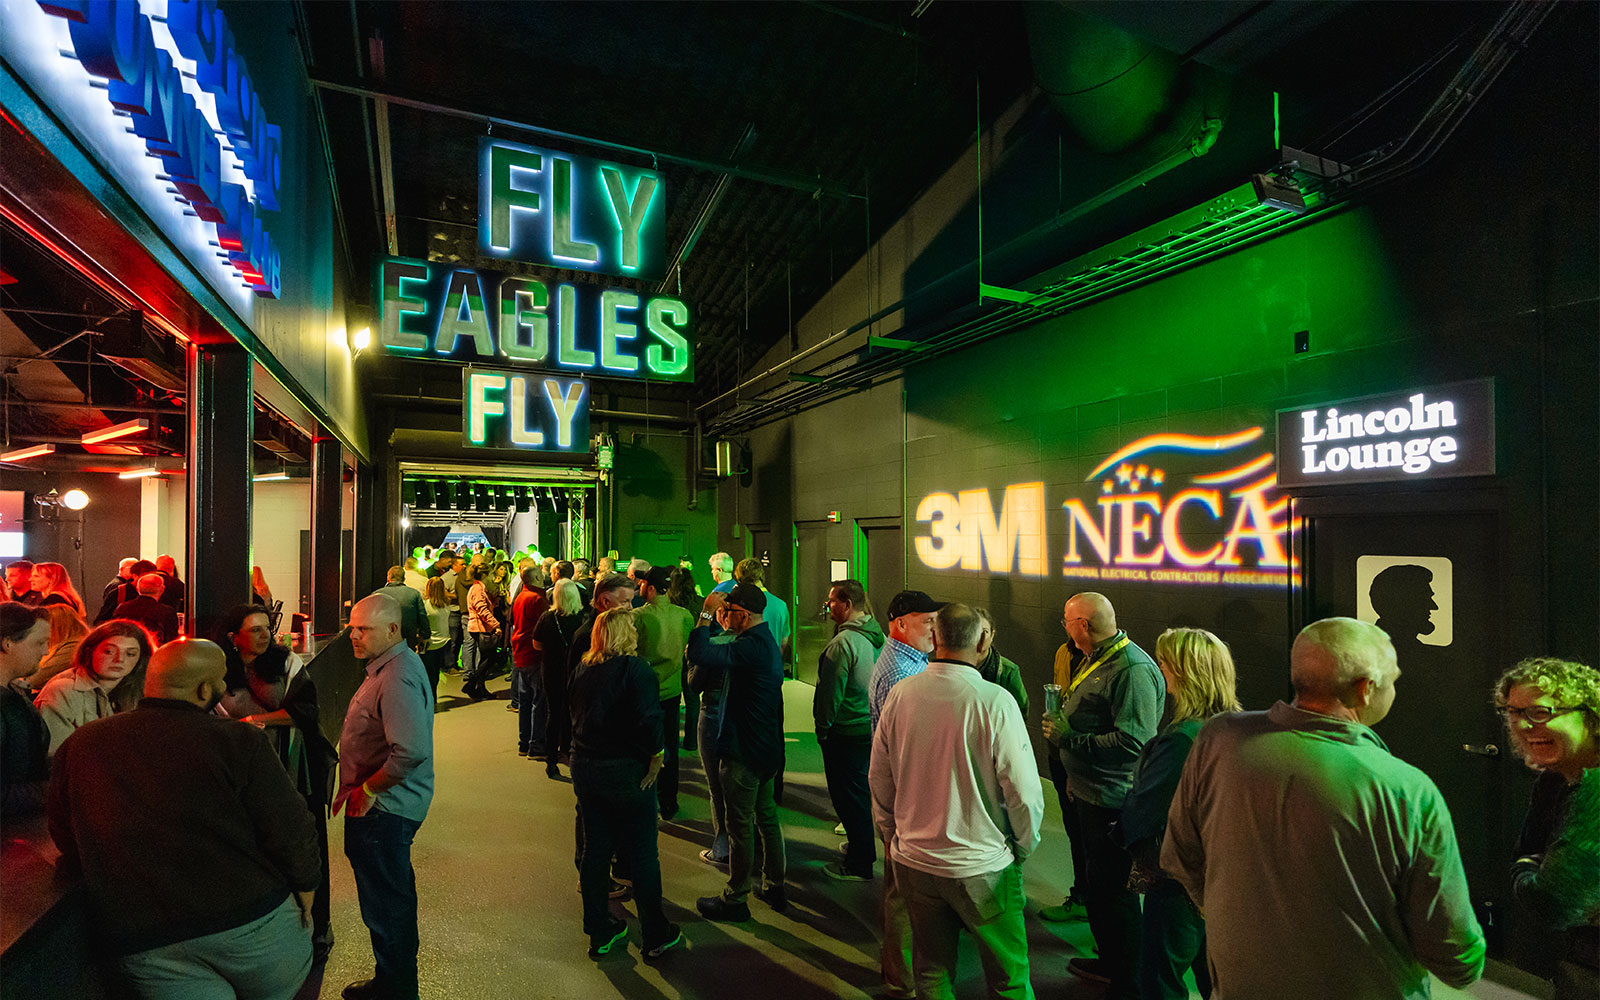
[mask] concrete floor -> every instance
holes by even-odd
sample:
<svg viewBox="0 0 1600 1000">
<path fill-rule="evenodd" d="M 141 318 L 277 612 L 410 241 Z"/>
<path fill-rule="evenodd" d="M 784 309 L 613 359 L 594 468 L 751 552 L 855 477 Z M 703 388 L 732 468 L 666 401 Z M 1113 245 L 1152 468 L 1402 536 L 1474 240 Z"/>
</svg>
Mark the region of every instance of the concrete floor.
<svg viewBox="0 0 1600 1000">
<path fill-rule="evenodd" d="M 660 856 L 668 917 L 682 924 L 686 945 L 652 966 L 640 959 L 638 925 L 628 901 L 615 909 L 633 924 L 628 949 L 594 961 L 587 957 L 573 863 L 573 797 L 570 782 L 547 779 L 543 765 L 517 756 L 515 715 L 506 711 L 506 681 L 491 685 L 499 699 L 475 704 L 460 696 L 460 681 L 449 674 L 442 681 L 435 731 L 436 796 L 413 846 L 420 901 L 422 997 L 479 1000 L 527 1000 L 562 997 L 680 1000 L 769 995 L 788 999 L 874 996 L 878 991 L 877 883 L 837 883 L 819 872 L 840 844 L 810 721 L 810 685 L 785 683 L 788 741 L 784 825 L 788 850 L 790 910 L 782 916 L 751 899 L 752 920 L 745 924 L 715 924 L 698 918 L 693 902 L 718 891 L 726 876 L 696 857 L 709 843 L 708 805 L 698 756 L 682 755 L 681 816 L 660 826 Z M 346 983 L 371 976 L 371 952 L 343 849 L 342 820 L 329 826 L 335 947 L 325 970 L 316 971 L 299 996 L 337 998 Z M 1091 948 L 1086 923 L 1049 924 L 1030 916 L 1028 926 L 1035 993 L 1064 1000 L 1099 997 L 1103 990 L 1066 973 L 1067 960 Z M 1061 900 L 1070 880 L 1070 860 L 1053 794 L 1047 794 L 1046 839 L 1024 870 L 1030 913 Z M 979 998 L 985 993 L 975 953 L 964 947 L 959 994 Z M 1521 996 L 1486 983 L 1470 995 L 1501 998 Z M 1435 997 L 1469 996 L 1435 983 Z"/>
</svg>

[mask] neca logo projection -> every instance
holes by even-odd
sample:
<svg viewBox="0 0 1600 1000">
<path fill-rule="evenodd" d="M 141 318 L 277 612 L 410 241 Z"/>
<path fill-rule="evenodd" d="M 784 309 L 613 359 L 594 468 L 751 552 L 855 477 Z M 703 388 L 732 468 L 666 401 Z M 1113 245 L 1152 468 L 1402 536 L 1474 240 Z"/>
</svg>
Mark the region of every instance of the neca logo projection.
<svg viewBox="0 0 1600 1000">
<path fill-rule="evenodd" d="M 930 569 L 980 571 L 1036 577 L 1049 575 L 1050 521 L 1066 534 L 1059 572 L 1063 577 L 1182 584 L 1284 585 L 1292 572 L 1286 499 L 1277 496 L 1273 454 L 1268 452 L 1215 472 L 1175 473 L 1154 464 L 1157 457 L 1191 465 L 1193 456 L 1229 452 L 1261 439 L 1264 430 L 1254 427 L 1234 434 L 1210 438 L 1179 434 L 1155 434 L 1127 444 L 1094 469 L 1085 480 L 1098 484 L 1098 496 L 1064 498 L 1054 516 L 1042 481 L 1005 486 L 998 513 L 988 488 L 929 494 L 918 503 L 916 518 L 929 532 L 913 541 L 918 558 Z"/>
</svg>

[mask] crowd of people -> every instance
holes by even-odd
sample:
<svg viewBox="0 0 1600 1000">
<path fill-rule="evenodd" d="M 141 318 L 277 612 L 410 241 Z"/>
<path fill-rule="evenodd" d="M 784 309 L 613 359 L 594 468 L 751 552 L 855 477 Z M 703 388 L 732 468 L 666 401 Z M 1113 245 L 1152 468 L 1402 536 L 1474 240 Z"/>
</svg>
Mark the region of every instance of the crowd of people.
<svg viewBox="0 0 1600 1000">
<path fill-rule="evenodd" d="M 374 976 L 345 988 L 346 998 L 417 997 L 418 896 L 410 849 L 434 797 L 433 728 L 441 673 L 460 671 L 464 695 L 476 702 L 509 669 L 518 753 L 573 783 L 575 865 L 591 957 L 625 948 L 630 931 L 614 901 L 633 897 L 646 961 L 661 960 L 685 939 L 664 912 L 657 828 L 678 815 L 681 755 L 698 753 L 706 778 L 713 824 L 700 858 L 728 875 L 722 890 L 695 903 L 704 920 L 749 921 L 750 898 L 783 911 L 790 883 L 781 818 L 789 605 L 765 589 L 761 562 L 714 554 L 703 598 L 690 565 L 570 561 L 484 549 L 419 551 L 350 612 L 350 648 L 365 665 L 336 749 L 321 733 L 315 685 L 260 603 L 232 609 L 213 642 L 165 635 L 147 601 L 167 608 L 167 569 L 127 559 L 101 598 L 113 610 L 91 628 L 64 568 L 11 564 L 0 614 L 0 738 L 5 816 L 45 809 L 66 868 L 81 871 L 121 976 L 140 996 L 177 996 L 216 980 L 287 998 L 330 948 L 328 820 L 345 813 L 344 845 L 374 953 Z M 1396 648 L 1376 625 L 1335 617 L 1305 627 L 1290 650 L 1291 698 L 1264 711 L 1241 711 L 1228 644 L 1203 628 L 1168 628 L 1147 654 L 1119 625 L 1112 602 L 1095 592 L 1072 595 L 1041 713 L 999 643 L 990 612 L 909 589 L 891 597 L 880 620 L 860 581 L 833 581 L 826 603 L 834 634 L 820 654 L 812 708 L 829 796 L 845 840 L 822 877 L 879 884 L 883 995 L 951 998 L 962 933 L 972 937 L 992 996 L 1033 997 L 1022 869 L 1041 841 L 1046 812 L 1034 734 L 1044 750 L 1072 854 L 1072 891 L 1040 919 L 1087 922 L 1097 954 L 1071 959 L 1068 970 L 1122 999 L 1201 996 L 1427 997 L 1430 974 L 1459 987 L 1480 977 L 1487 954 L 1444 799 L 1427 775 L 1391 755 L 1374 729 L 1398 698 Z M 1489 694 L 1519 757 L 1539 774 L 1509 886 L 1546 947 L 1532 962 L 1564 998 L 1595 997 L 1600 978 L 1600 673 L 1582 664 L 1538 657 L 1507 670 Z M 200 885 L 159 874 L 196 863 L 226 865 L 233 877 Z"/>
</svg>

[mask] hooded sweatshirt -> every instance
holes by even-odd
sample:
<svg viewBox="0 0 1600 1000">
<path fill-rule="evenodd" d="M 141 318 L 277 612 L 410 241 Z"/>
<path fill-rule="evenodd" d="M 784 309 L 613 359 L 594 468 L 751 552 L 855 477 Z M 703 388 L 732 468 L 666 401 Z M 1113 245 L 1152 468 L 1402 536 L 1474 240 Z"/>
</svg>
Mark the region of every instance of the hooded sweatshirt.
<svg viewBox="0 0 1600 1000">
<path fill-rule="evenodd" d="M 869 706 L 868 683 L 874 665 L 885 640 L 883 629 L 873 617 L 865 616 L 858 620 L 839 625 L 821 655 L 813 708 L 816 733 L 821 740 L 831 735 L 871 737 L 871 724 Z"/>
</svg>

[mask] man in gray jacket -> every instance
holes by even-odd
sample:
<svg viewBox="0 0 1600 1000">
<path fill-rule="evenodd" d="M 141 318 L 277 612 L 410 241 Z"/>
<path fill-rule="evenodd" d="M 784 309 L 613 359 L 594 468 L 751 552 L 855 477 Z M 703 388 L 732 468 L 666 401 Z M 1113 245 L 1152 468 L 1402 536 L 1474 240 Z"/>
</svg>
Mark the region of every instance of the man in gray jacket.
<svg viewBox="0 0 1600 1000">
<path fill-rule="evenodd" d="M 1332 617 L 1305 627 L 1290 651 L 1294 703 L 1277 702 L 1269 711 L 1220 715 L 1205 726 L 1191 751 L 1169 813 L 1160 866 L 1181 883 L 1206 916 L 1207 952 L 1217 997 L 1290 997 L 1296 1000 L 1423 1000 L 1430 996 L 1429 972 L 1453 987 L 1466 987 L 1480 978 L 1485 959 L 1485 939 L 1472 910 L 1450 815 L 1439 790 L 1423 772 L 1393 757 L 1371 728 L 1390 711 L 1399 670 L 1391 640 L 1373 624 Z"/>
<path fill-rule="evenodd" d="M 833 581 L 826 606 L 835 625 L 835 634 L 821 654 L 813 707 L 814 719 L 830 797 L 849 838 L 843 859 L 824 865 L 824 875 L 843 881 L 872 880 L 876 854 L 868 779 L 872 736 L 867 684 L 885 637 L 871 610 L 863 585 L 855 579 Z"/>
<path fill-rule="evenodd" d="M 1109 998 L 1137 997 L 1136 968 L 1139 951 L 1140 907 L 1137 895 L 1126 886 L 1132 865 L 1131 856 L 1110 834 L 1132 782 L 1133 771 L 1143 745 L 1155 735 L 1165 704 L 1165 683 L 1153 659 L 1118 628 L 1113 607 L 1104 595 L 1080 592 L 1066 602 L 1062 625 L 1086 659 L 1070 679 L 1061 713 L 1044 718 L 1044 736 L 1057 749 L 1068 778 L 1074 813 L 1083 838 L 1086 872 L 1074 873 L 1085 892 L 1089 923 L 1099 951 L 1097 958 L 1073 958 L 1067 968 L 1080 977 L 1109 984 Z"/>
</svg>

